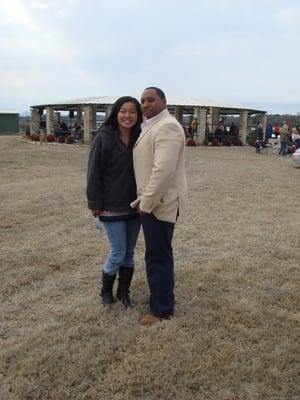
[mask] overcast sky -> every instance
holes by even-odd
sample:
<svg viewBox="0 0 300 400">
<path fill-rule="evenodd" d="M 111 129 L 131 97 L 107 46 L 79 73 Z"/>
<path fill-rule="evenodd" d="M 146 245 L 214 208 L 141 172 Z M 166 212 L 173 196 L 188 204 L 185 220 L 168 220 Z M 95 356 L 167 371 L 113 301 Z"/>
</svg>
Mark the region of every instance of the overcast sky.
<svg viewBox="0 0 300 400">
<path fill-rule="evenodd" d="M 15 109 L 20 112 L 29 111 L 30 105 L 48 103 L 85 96 L 118 95 L 130 94 L 139 97 L 144 87 L 152 85 L 161 87 L 167 95 L 213 100 L 217 102 L 259 108 L 272 112 L 300 113 L 300 0 L 83 0 L 0 0 L 0 109 Z"/>
</svg>

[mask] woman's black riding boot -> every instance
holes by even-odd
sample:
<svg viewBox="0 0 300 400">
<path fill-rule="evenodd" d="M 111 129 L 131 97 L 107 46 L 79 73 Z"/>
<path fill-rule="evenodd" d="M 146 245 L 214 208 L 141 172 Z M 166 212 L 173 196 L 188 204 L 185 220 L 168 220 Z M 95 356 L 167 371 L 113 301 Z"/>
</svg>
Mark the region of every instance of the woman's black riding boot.
<svg viewBox="0 0 300 400">
<path fill-rule="evenodd" d="M 102 278 L 102 288 L 100 294 L 102 298 L 102 301 L 103 305 L 109 305 L 113 303 L 114 302 L 112 289 L 113 291 L 113 286 L 116 276 L 116 274 L 112 275 L 110 275 L 106 273 L 103 271 Z"/>
<path fill-rule="evenodd" d="M 134 271 L 134 268 L 130 268 L 121 266 L 119 270 L 118 286 L 117 291 L 117 299 L 122 300 L 123 305 L 127 308 L 132 308 L 136 306 L 136 304 L 131 300 L 129 296 L 130 290 L 129 290 L 131 283 Z"/>
</svg>

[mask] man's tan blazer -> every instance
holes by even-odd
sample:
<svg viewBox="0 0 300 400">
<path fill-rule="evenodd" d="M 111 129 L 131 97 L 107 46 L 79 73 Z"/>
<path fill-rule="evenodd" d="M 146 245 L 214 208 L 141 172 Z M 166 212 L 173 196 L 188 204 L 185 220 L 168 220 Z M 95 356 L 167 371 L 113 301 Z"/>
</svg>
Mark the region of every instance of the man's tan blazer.
<svg viewBox="0 0 300 400">
<path fill-rule="evenodd" d="M 185 210 L 187 187 L 185 172 L 185 161 L 184 157 L 185 147 L 185 137 L 183 129 L 176 119 L 170 115 L 167 108 L 157 115 L 149 120 L 149 124 L 145 126 L 133 149 L 133 156 L 134 168 L 137 186 L 137 198 L 130 206 L 135 207 L 139 204 L 141 210 L 148 213 L 153 213 L 156 218 L 160 220 L 175 223 L 179 211 L 179 217 L 182 218 Z"/>
</svg>

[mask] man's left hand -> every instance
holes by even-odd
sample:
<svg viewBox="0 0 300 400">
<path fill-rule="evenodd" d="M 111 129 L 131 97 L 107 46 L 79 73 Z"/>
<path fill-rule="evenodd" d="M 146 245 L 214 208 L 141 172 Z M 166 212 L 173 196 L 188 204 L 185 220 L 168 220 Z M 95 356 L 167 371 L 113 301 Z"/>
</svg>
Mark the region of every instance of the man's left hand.
<svg viewBox="0 0 300 400">
<path fill-rule="evenodd" d="M 137 212 L 138 212 L 140 216 L 144 216 L 148 214 L 148 213 L 145 212 L 141 210 L 139 205 L 137 205 L 136 209 L 137 207 Z"/>
</svg>

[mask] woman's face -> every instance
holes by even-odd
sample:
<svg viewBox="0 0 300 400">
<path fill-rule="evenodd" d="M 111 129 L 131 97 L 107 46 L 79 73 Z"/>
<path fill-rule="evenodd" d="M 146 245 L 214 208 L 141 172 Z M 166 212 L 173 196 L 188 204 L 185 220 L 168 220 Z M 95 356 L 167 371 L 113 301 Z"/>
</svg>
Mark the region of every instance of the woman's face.
<svg viewBox="0 0 300 400">
<path fill-rule="evenodd" d="M 121 128 L 130 129 L 137 123 L 138 115 L 136 107 L 134 103 L 132 102 L 125 102 L 121 107 L 117 115 L 117 119 L 118 123 Z"/>
</svg>

